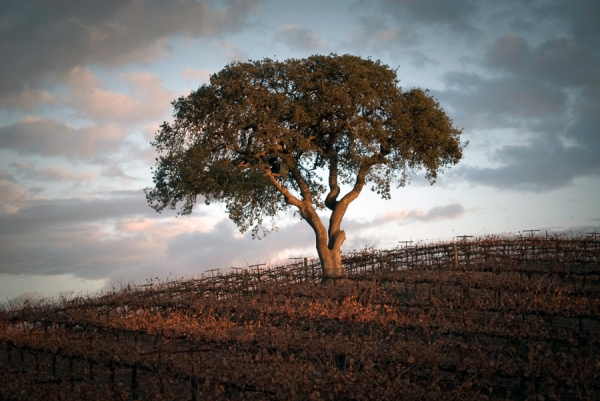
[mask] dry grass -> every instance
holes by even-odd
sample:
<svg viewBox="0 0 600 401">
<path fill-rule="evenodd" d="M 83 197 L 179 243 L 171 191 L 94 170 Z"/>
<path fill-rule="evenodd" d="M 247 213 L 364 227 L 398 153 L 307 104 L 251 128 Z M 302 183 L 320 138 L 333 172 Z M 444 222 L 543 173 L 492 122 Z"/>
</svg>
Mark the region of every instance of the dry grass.
<svg viewBox="0 0 600 401">
<path fill-rule="evenodd" d="M 101 296 L 25 306 L 0 312 L 0 375 L 5 384 L 0 387 L 0 399 L 150 399 L 278 399 L 371 400 L 420 399 L 600 399 L 599 355 L 600 323 L 600 281 L 597 244 L 583 237 L 558 246 L 545 241 L 546 254 L 530 240 L 512 239 L 513 256 L 497 253 L 511 240 L 496 237 L 496 242 L 462 244 L 458 267 L 454 265 L 454 244 L 437 244 L 416 258 L 401 249 L 387 252 L 364 251 L 346 257 L 350 279 L 322 286 L 312 275 L 312 265 L 296 265 L 267 272 L 219 276 L 211 279 L 129 288 Z"/>
</svg>

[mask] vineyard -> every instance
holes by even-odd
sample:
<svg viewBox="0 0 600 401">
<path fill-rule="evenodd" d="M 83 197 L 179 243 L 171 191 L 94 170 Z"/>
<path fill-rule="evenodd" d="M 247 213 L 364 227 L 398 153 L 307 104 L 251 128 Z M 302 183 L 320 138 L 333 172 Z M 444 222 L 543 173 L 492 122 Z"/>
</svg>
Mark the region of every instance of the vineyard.
<svg viewBox="0 0 600 401">
<path fill-rule="evenodd" d="M 532 236 L 471 238 L 449 243 L 409 245 L 389 250 L 366 249 L 344 255 L 346 279 L 321 284 L 318 260 L 300 259 L 291 264 L 262 269 L 258 266 L 224 272 L 212 271 L 199 278 L 167 282 L 149 281 L 146 285 L 107 292 L 97 296 L 23 304 L 0 312 L 0 400 L 137 400 L 396 400 L 400 399 L 471 400 L 600 400 L 600 243 L 595 236 Z"/>
</svg>

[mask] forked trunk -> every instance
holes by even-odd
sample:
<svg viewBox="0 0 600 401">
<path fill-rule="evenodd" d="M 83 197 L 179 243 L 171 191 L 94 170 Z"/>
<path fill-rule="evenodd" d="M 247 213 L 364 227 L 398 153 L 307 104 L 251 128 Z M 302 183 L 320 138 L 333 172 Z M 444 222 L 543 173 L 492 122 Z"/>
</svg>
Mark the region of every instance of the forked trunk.
<svg viewBox="0 0 600 401">
<path fill-rule="evenodd" d="M 341 250 L 339 247 L 336 249 L 330 249 L 326 246 L 324 248 L 318 247 L 318 252 L 323 272 L 323 276 L 324 280 L 331 279 L 336 279 L 342 277 L 344 273 L 341 256 Z"/>
<path fill-rule="evenodd" d="M 299 207 L 301 215 L 315 231 L 317 252 L 319 256 L 323 273 L 323 281 L 337 280 L 341 278 L 345 275 L 342 263 L 341 252 L 341 247 L 346 238 L 345 232 L 340 229 L 341 220 L 346 210 L 348 205 L 353 198 L 346 196 L 343 202 L 338 202 L 333 198 L 327 201 L 328 207 L 332 210 L 332 214 L 329 220 L 329 229 L 327 230 L 312 205 L 310 194 L 307 189 L 306 198 Z"/>
</svg>

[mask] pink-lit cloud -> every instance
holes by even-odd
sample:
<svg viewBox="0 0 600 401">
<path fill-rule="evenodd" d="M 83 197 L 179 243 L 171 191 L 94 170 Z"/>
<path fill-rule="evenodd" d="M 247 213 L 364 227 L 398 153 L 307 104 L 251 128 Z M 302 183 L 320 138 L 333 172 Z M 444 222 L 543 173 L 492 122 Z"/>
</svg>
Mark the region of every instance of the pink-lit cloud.
<svg viewBox="0 0 600 401">
<path fill-rule="evenodd" d="M 460 218 L 465 212 L 464 207 L 458 203 L 452 203 L 447 205 L 433 207 L 427 211 L 414 209 L 398 211 L 391 211 L 378 216 L 367 222 L 362 222 L 354 220 L 349 220 L 344 222 L 343 226 L 348 229 L 353 231 L 371 228 L 395 222 L 402 224 L 406 224 L 417 221 L 424 222 L 428 222 Z"/>
<path fill-rule="evenodd" d="M 72 87 L 72 91 L 62 97 L 63 102 L 77 111 L 79 116 L 99 123 L 124 123 L 128 124 L 159 121 L 169 114 L 171 101 L 176 97 L 175 93 L 165 88 L 162 83 L 160 78 L 154 75 L 145 73 L 128 73 L 120 76 L 129 88 L 129 93 L 115 92 L 103 88 L 102 83 L 90 70 L 82 68 L 74 68 L 65 79 Z"/>
</svg>

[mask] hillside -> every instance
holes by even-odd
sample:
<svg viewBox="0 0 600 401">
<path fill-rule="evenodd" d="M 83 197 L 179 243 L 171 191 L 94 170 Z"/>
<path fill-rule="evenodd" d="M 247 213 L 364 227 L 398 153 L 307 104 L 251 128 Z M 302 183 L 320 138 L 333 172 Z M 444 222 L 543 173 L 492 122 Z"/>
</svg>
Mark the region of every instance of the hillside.
<svg viewBox="0 0 600 401">
<path fill-rule="evenodd" d="M 554 400 L 600 399 L 600 246 L 595 237 L 489 237 L 444 244 L 419 245 L 384 251 L 368 250 L 344 255 L 348 279 L 334 283 L 320 284 L 317 261 L 309 260 L 265 270 L 251 269 L 170 283 L 153 283 L 91 297 L 26 305 L 0 311 L 0 400 L 70 399 L 283 400 L 508 399 Z"/>
</svg>

